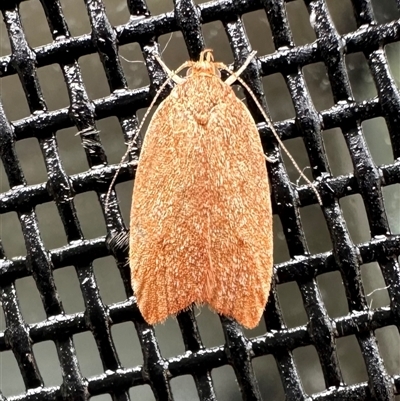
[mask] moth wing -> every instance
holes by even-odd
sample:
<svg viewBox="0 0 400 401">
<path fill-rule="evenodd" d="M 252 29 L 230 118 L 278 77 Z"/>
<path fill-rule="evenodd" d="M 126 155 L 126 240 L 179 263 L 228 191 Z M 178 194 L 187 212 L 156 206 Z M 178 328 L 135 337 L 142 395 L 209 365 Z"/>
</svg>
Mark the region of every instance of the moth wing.
<svg viewBox="0 0 400 401">
<path fill-rule="evenodd" d="M 272 220 L 268 179 L 259 135 L 251 115 L 229 87 L 214 76 L 214 81 L 201 82 L 201 87 L 214 85 L 216 90 L 202 93 L 197 100 L 211 107 L 199 107 L 204 113 L 193 113 L 193 99 L 196 95 L 196 88 L 185 84 L 176 87 L 171 94 L 158 108 L 151 122 L 145 138 L 135 180 L 131 213 L 130 248 L 130 262 L 133 286 L 141 312 L 148 323 L 152 324 L 163 321 L 169 316 L 189 307 L 193 303 L 208 303 L 217 312 L 234 318 L 246 327 L 254 327 L 259 323 L 269 291 L 272 271 Z M 183 95 L 192 91 L 191 97 Z"/>
<path fill-rule="evenodd" d="M 203 286 L 206 276 L 209 257 L 207 251 L 207 219 L 203 202 L 207 194 L 204 161 L 204 151 L 199 141 L 204 135 L 204 128 L 200 127 L 187 110 L 186 97 L 182 95 L 182 84 L 177 86 L 158 108 L 152 119 L 145 137 L 135 179 L 131 212 L 130 241 L 130 263 L 133 288 L 142 314 L 147 322 L 152 324 L 164 321 L 167 317 L 189 307 L 193 302 L 201 303 Z"/>
<path fill-rule="evenodd" d="M 216 312 L 234 318 L 245 327 L 252 328 L 257 325 L 262 315 L 269 293 L 273 267 L 272 218 L 269 183 L 260 137 L 253 119 L 248 110 L 236 96 L 231 88 L 227 88 L 225 96 L 218 105 L 214 107 L 208 125 L 208 133 L 209 141 L 205 143 L 210 162 L 209 177 L 211 188 L 212 204 L 210 220 L 211 269 L 214 273 L 212 287 L 205 289 L 204 298 Z"/>
</svg>

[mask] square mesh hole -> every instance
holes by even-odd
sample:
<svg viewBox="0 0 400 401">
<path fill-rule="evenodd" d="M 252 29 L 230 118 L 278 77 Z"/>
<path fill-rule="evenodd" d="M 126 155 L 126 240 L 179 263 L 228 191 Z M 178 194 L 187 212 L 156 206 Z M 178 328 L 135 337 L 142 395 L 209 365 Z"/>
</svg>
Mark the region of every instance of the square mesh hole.
<svg viewBox="0 0 400 401">
<path fill-rule="evenodd" d="M 362 129 L 370 151 L 373 159 L 376 165 L 381 165 L 390 164 L 394 162 L 392 146 L 391 140 L 388 131 L 387 126 L 384 119 L 381 117 L 377 118 L 363 121 L 362 124 Z"/>
<path fill-rule="evenodd" d="M 1 19 L 0 24 L 0 56 L 11 54 L 11 47 L 9 38 L 5 23 L 3 19 Z"/>
<path fill-rule="evenodd" d="M 364 242 L 368 242 L 371 238 L 370 230 L 368 221 L 363 200 L 360 195 L 356 194 L 340 199 L 340 203 L 346 223 L 349 232 L 352 239 L 355 244 L 360 244 Z"/>
<path fill-rule="evenodd" d="M 364 360 L 362 356 L 360 348 L 356 338 L 354 335 L 336 339 L 337 351 L 340 365 L 344 380 L 346 385 L 350 385 L 363 382 L 368 381 L 368 377 L 366 369 Z"/>
<path fill-rule="evenodd" d="M 133 188 L 134 182 L 131 180 L 126 182 L 118 184 L 116 187 L 118 199 L 118 203 L 125 223 L 128 228 L 130 224 L 130 212 L 132 200 Z"/>
<path fill-rule="evenodd" d="M 148 86 L 150 83 L 148 74 L 146 66 L 140 46 L 138 43 L 129 43 L 118 48 L 120 58 L 120 62 L 123 69 L 126 80 L 129 88 L 134 89 Z"/>
<path fill-rule="evenodd" d="M 84 2 L 72 2 L 69 0 L 60 0 L 63 12 L 65 18 L 70 32 L 73 37 L 85 34 L 90 34 L 91 28 L 87 11 L 86 7 Z"/>
<path fill-rule="evenodd" d="M 132 322 L 124 322 L 126 323 L 116 324 L 111 327 L 112 335 L 117 353 L 119 357 L 121 364 L 124 368 L 129 368 L 136 367 L 143 364 L 143 356 L 138 337 L 135 327 Z"/>
<path fill-rule="evenodd" d="M 338 127 L 333 129 L 325 130 L 323 133 L 323 137 L 325 149 L 327 154 L 329 164 L 332 174 L 334 177 L 342 175 L 353 174 L 354 169 L 348 148 L 342 132 Z"/>
<path fill-rule="evenodd" d="M 98 349 L 95 341 L 91 332 L 83 332 L 85 333 L 80 333 L 73 336 L 73 341 L 75 346 L 76 354 L 81 371 L 83 376 L 87 378 L 104 373 Z"/>
<path fill-rule="evenodd" d="M 84 299 L 83 301 L 82 292 L 79 283 L 78 277 L 75 268 L 71 266 L 68 266 L 54 271 L 53 274 L 58 293 L 59 295 L 66 314 L 71 314 L 85 311 Z"/>
<path fill-rule="evenodd" d="M 294 139 L 285 140 L 284 144 L 289 153 L 290 153 L 299 167 L 303 172 L 309 180 L 313 181 L 309 160 L 305 146 L 303 138 L 294 138 Z M 298 186 L 304 184 L 304 179 L 300 175 L 293 163 L 285 152 L 281 149 L 281 154 L 284 161 L 286 170 L 292 183 Z"/>
<path fill-rule="evenodd" d="M 225 342 L 224 335 L 220 319 L 218 315 L 210 310 L 206 305 L 200 308 L 194 306 L 194 311 L 200 334 L 203 345 L 208 348 L 222 346 Z"/>
<path fill-rule="evenodd" d="M 274 246 L 273 254 L 274 264 L 282 263 L 290 260 L 290 255 L 288 249 L 285 235 L 283 229 L 281 221 L 278 215 L 273 215 L 273 248 Z"/>
<path fill-rule="evenodd" d="M 326 309 L 328 313 L 331 318 L 335 318 L 346 315 L 349 313 L 347 300 L 343 283 L 342 278 L 340 272 L 336 271 L 320 275 L 317 278 L 318 286 L 320 290 Z"/>
<path fill-rule="evenodd" d="M 334 106 L 334 102 L 332 90 L 331 86 L 325 65 L 322 63 L 314 63 L 302 67 L 302 69 L 309 93 L 313 101 L 313 105 L 317 111 L 322 111 L 330 108 Z"/>
<path fill-rule="evenodd" d="M 380 24 L 384 24 L 399 18 L 400 14 L 398 8 L 396 6 L 396 2 L 392 1 L 371 0 L 372 5 L 375 19 Z"/>
<path fill-rule="evenodd" d="M 252 361 L 253 368 L 255 373 L 260 390 L 263 399 L 280 400 L 285 399 L 284 391 L 279 373 L 275 359 L 272 355 L 266 355 L 261 357 L 255 358 Z"/>
<path fill-rule="evenodd" d="M 171 34 L 167 34 L 160 37 L 159 44 L 159 50 L 162 51 L 162 59 L 171 70 L 175 70 L 181 65 L 185 62 L 189 60 L 189 55 L 187 51 L 182 33 L 178 31 Z M 179 75 L 184 77 L 186 73 L 184 69 Z"/>
<path fill-rule="evenodd" d="M 0 236 L 2 244 L 3 245 L 6 257 L 10 258 L 18 256 L 23 256 L 27 253 L 22 229 L 19 221 L 17 213 L 13 212 L 2 214 L 0 216 Z"/>
<path fill-rule="evenodd" d="M 60 386 L 62 383 L 62 378 L 60 366 L 60 362 L 57 355 L 57 351 L 55 345 L 52 341 L 47 341 L 35 344 L 34 344 L 33 348 L 34 354 L 39 370 L 44 382 L 44 385 L 48 387 L 53 386 Z"/>
<path fill-rule="evenodd" d="M 0 78 L 1 98 L 2 105 L 7 118 L 10 121 L 15 121 L 21 119 L 30 115 L 30 111 L 24 91 L 20 80 L 18 75 L 11 75 Z"/>
<path fill-rule="evenodd" d="M 81 228 L 86 239 L 96 238 L 102 235 L 106 235 L 106 230 L 105 223 L 101 208 L 99 202 L 98 198 L 94 192 L 86 192 L 81 194 L 76 195 L 74 199 L 77 213 Z"/>
<path fill-rule="evenodd" d="M 106 11 L 107 16 L 110 22 L 114 27 L 116 26 L 125 24 L 129 22 L 130 16 L 129 10 L 127 6 L 127 2 L 123 0 L 103 0 Z"/>
<path fill-rule="evenodd" d="M 288 283 L 280 284 L 277 287 L 279 301 L 286 326 L 290 329 L 296 327 L 307 324 L 308 320 L 304 307 L 300 291 L 297 283 L 292 282 Z"/>
<path fill-rule="evenodd" d="M 375 309 L 390 305 L 390 300 L 388 294 L 387 287 L 384 280 L 381 270 L 378 263 L 374 262 L 361 265 L 361 275 L 364 289 L 369 306 L 371 309 Z"/>
<path fill-rule="evenodd" d="M 139 134 L 138 137 L 141 143 L 143 143 L 144 138 L 147 133 L 148 128 L 154 114 L 159 106 L 159 104 L 157 104 L 149 110 L 149 112 L 145 120 L 144 117 L 148 110 L 147 108 L 144 108 L 137 110 L 135 118 L 136 116 L 138 123 L 139 124 L 143 124 Z M 135 148 L 137 144 L 136 142 L 135 146 Z"/>
<path fill-rule="evenodd" d="M 295 111 L 293 106 L 293 102 L 290 96 L 290 93 L 284 79 L 281 74 L 272 74 L 262 78 L 263 86 L 268 106 L 270 113 L 271 120 L 275 122 L 295 117 Z"/>
<path fill-rule="evenodd" d="M 256 327 L 252 329 L 248 329 L 244 327 L 242 327 L 242 330 L 244 334 L 247 338 L 254 338 L 258 336 L 264 335 L 266 332 L 266 326 L 265 321 L 262 316 L 261 319 L 257 326 Z"/>
<path fill-rule="evenodd" d="M 186 400 L 184 399 L 191 400 L 195 400 L 199 399 L 198 393 L 195 384 L 193 377 L 189 375 L 183 375 L 185 376 L 180 376 L 173 378 L 170 382 L 171 387 L 174 398 L 179 399 Z"/>
<path fill-rule="evenodd" d="M 400 234 L 399 204 L 400 204 L 400 184 L 396 184 L 381 188 L 382 190 L 385 206 L 386 211 L 388 219 L 390 230 L 392 234 Z"/>
<path fill-rule="evenodd" d="M 66 173 L 70 175 L 77 174 L 87 170 L 89 166 L 83 145 L 81 137 L 78 132 L 75 126 L 70 128 L 64 129 L 57 131 L 57 138 L 58 150 L 61 160 L 62 166 Z"/>
<path fill-rule="evenodd" d="M 398 66 L 398 57 L 400 50 L 400 43 L 398 42 L 394 42 L 396 43 L 391 43 L 386 45 L 384 48 L 388 61 L 391 74 L 397 86 L 397 88 L 400 88 L 400 72 Z"/>
<path fill-rule="evenodd" d="M 90 100 L 95 100 L 100 98 L 105 97 L 110 95 L 110 89 L 107 80 L 103 65 L 98 54 L 91 54 L 86 56 L 80 57 L 79 61 L 79 65 L 81 70 L 81 78 L 83 82 L 87 94 Z"/>
<path fill-rule="evenodd" d="M 61 69 L 59 65 L 55 64 L 50 64 L 52 65 L 42 67 L 37 70 L 37 74 L 41 90 L 45 100 L 47 107 L 49 111 L 69 107 L 70 102 L 64 76 Z"/>
<path fill-rule="evenodd" d="M 272 54 L 275 50 L 274 43 L 273 45 L 272 35 L 266 13 L 264 10 L 257 10 L 243 15 L 242 18 L 249 41 L 257 52 L 258 57 L 268 54 Z"/>
<path fill-rule="evenodd" d="M 214 49 L 214 57 L 216 61 L 225 63 L 227 65 L 231 64 L 234 61 L 231 49 L 224 26 L 220 21 L 213 21 L 206 24 L 202 25 L 202 31 L 204 35 L 205 41 L 208 48 Z"/>
<path fill-rule="evenodd" d="M 178 323 L 175 317 L 170 317 L 162 324 L 155 325 L 154 328 L 162 356 L 165 358 L 169 358 L 175 356 L 184 354 L 185 350 L 181 333 L 179 329 Z"/>
<path fill-rule="evenodd" d="M 173 2 L 172 0 L 166 0 L 162 1 L 156 0 L 147 0 L 146 3 L 151 15 L 157 15 L 168 12 L 173 11 L 174 7 Z"/>
<path fill-rule="evenodd" d="M 349 78 L 354 98 L 357 102 L 361 102 L 374 97 L 378 95 L 375 87 L 371 73 L 368 66 L 367 61 L 362 53 L 356 53 L 354 54 L 347 54 L 345 59 Z"/>
<path fill-rule="evenodd" d="M 111 117 L 109 118 L 103 119 L 97 122 L 97 128 L 99 132 L 100 136 L 101 143 L 107 156 L 107 160 L 109 164 L 119 164 L 121 160 L 127 149 L 127 145 L 125 143 L 120 123 L 116 117 Z"/>
<path fill-rule="evenodd" d="M 241 397 L 238 386 L 237 387 L 236 377 L 233 369 L 230 365 L 226 365 L 212 370 L 212 377 L 216 394 L 218 401 L 230 401 L 238 399 L 238 401 Z"/>
<path fill-rule="evenodd" d="M 325 386 L 324 379 L 320 363 L 317 352 L 314 346 L 307 346 L 305 347 L 296 348 L 293 352 L 293 355 L 304 389 L 307 394 L 311 394 L 325 390 Z"/>
<path fill-rule="evenodd" d="M 7 397 L 19 394 L 23 394 L 25 391 L 25 386 L 22 378 L 21 373 L 16 360 L 12 351 L 4 351 L 0 353 L 0 367 L 1 387 L 1 391 L 3 396 Z"/>
<path fill-rule="evenodd" d="M 300 212 L 301 216 L 301 219 L 306 238 L 308 247 L 311 254 L 315 254 L 324 252 L 332 250 L 332 244 L 329 233 L 327 225 L 320 206 L 318 205 L 311 205 L 301 208 Z"/>
<path fill-rule="evenodd" d="M 15 147 L 18 158 L 27 183 L 29 185 L 37 184 L 42 183 L 47 181 L 47 176 L 46 167 L 44 161 L 44 157 L 42 153 L 37 138 L 28 138 L 21 141 L 16 142 Z"/>
<path fill-rule="evenodd" d="M 139 385 L 141 386 L 137 386 L 130 388 L 129 392 L 131 401 L 132 400 L 154 401 L 155 401 L 155 397 L 153 392 L 150 386 L 148 385 Z"/>
<path fill-rule="evenodd" d="M 394 326 L 388 326 L 383 328 L 375 330 L 375 334 L 378 344 L 379 350 L 384 362 L 385 367 L 389 375 L 397 375 L 400 370 L 400 337 L 398 329 Z"/>
<path fill-rule="evenodd" d="M 32 0 L 32 1 L 20 3 L 19 8 L 23 29 L 30 47 L 33 48 L 44 45 L 50 43 L 52 39 L 50 31 L 44 11 L 40 1 L 38 0 Z"/>
<path fill-rule="evenodd" d="M 350 0 L 343 0 L 339 2 L 335 0 L 325 0 L 328 7 L 330 17 L 337 30 L 340 35 L 355 31 L 357 28 L 356 21 L 354 17 L 354 10 L 352 4 Z"/>
<path fill-rule="evenodd" d="M 49 202 L 50 203 L 41 204 L 37 205 L 36 212 L 41 239 L 43 240 L 44 244 L 47 249 L 52 249 L 57 248 L 63 246 L 67 244 L 67 238 L 65 232 L 57 207 L 55 203 Z"/>
<path fill-rule="evenodd" d="M 92 397 L 89 399 L 96 401 L 112 401 L 112 397 L 110 395 L 106 394 L 102 394 L 102 395 Z"/>
<path fill-rule="evenodd" d="M 286 9 L 289 22 L 295 45 L 299 46 L 314 42 L 316 40 L 316 36 L 314 31 L 310 22 L 310 17 L 307 10 L 305 2 L 299 2 L 295 1 L 286 3 Z"/>
<path fill-rule="evenodd" d="M 93 270 L 95 278 L 102 300 L 105 305 L 110 305 L 119 302 L 125 301 L 127 297 L 124 288 L 120 272 L 117 267 L 113 257 L 109 256 L 110 257 L 100 258 L 93 261 Z"/>
<path fill-rule="evenodd" d="M 39 292 L 36 284 L 32 276 L 27 277 L 16 280 L 15 285 L 18 301 L 20 308 L 21 313 L 26 323 L 38 323 L 46 319 L 46 315 L 43 304 L 41 300 Z"/>
</svg>

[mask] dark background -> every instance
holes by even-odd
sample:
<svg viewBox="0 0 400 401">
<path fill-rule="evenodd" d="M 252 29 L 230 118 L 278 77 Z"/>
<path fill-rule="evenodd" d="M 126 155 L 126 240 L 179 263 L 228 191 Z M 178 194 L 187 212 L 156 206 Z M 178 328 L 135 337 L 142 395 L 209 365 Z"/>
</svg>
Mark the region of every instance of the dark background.
<svg viewBox="0 0 400 401">
<path fill-rule="evenodd" d="M 336 339 L 336 349 L 344 382 L 348 385 L 368 382 L 367 369 L 355 335 L 346 335 Z M 127 296 L 113 255 L 93 260 L 93 271 L 102 301 L 107 305 L 125 301 Z M 311 255 L 332 251 L 332 241 L 320 206 L 311 204 L 300 208 L 300 214 L 308 247 Z M 106 223 L 95 191 L 84 191 L 73 198 L 85 239 L 94 239 L 107 235 Z M 23 28 L 30 47 L 36 50 L 53 42 L 40 0 L 30 0 L 21 3 L 20 12 Z M 313 345 L 294 347 L 293 356 L 305 393 L 310 395 L 326 389 L 318 353 Z M 362 120 L 363 133 L 374 163 L 378 166 L 394 164 L 394 158 L 387 126 L 382 116 Z M 262 81 L 271 117 L 274 122 L 293 118 L 295 113 L 289 90 L 282 75 L 276 73 L 263 76 Z M 67 174 L 72 175 L 87 171 L 89 167 L 77 128 L 59 129 L 56 134 L 61 162 Z M 143 364 L 143 356 L 134 323 L 127 321 L 111 325 L 111 334 L 122 366 L 129 369 Z M 362 52 L 353 52 L 345 57 L 348 76 L 355 100 L 361 103 L 377 96 L 377 90 L 365 56 Z M 51 111 L 70 107 L 68 93 L 59 64 L 53 63 L 36 70 L 47 108 Z M 352 241 L 357 245 L 371 241 L 371 234 L 362 196 L 355 194 L 340 198 L 340 206 Z M 39 230 L 46 249 L 51 250 L 64 247 L 68 242 L 55 202 L 46 202 L 35 206 Z M 36 138 L 28 137 L 16 141 L 16 151 L 28 185 L 42 184 L 48 180 L 43 156 Z M 317 282 L 329 317 L 333 319 L 348 315 L 349 310 L 341 275 L 338 270 L 317 275 Z M 323 111 L 335 106 L 331 86 L 323 61 L 303 66 L 304 78 L 316 111 Z M 277 293 L 286 328 L 297 328 L 309 322 L 298 285 L 294 280 L 277 285 Z M 66 314 L 74 314 L 86 310 L 75 267 L 71 266 L 54 270 L 54 280 Z M 31 115 L 18 75 L 2 75 L 0 82 L 1 100 L 6 116 L 11 123 Z M 268 20 L 264 9 L 243 14 L 242 21 L 251 46 L 261 56 L 274 53 L 275 49 Z M 333 177 L 354 173 L 353 164 L 341 128 L 323 130 L 323 139 Z M 285 400 L 284 390 L 274 357 L 270 354 L 255 358 L 252 362 L 262 397 L 269 400 Z M 41 323 L 47 318 L 34 278 L 27 276 L 14 281 L 21 313 L 27 324 Z M 78 60 L 87 94 L 93 100 L 108 97 L 110 93 L 106 75 L 98 54 L 89 52 Z M 378 262 L 361 264 L 362 285 L 371 310 L 390 308 L 389 296 Z M 88 378 L 105 373 L 91 330 L 72 335 L 82 376 Z M 53 340 L 33 343 L 33 352 L 45 386 L 60 386 L 62 382 L 60 363 Z M 303 46 L 317 41 L 311 19 L 304 1 L 292 1 L 285 4 L 295 46 Z M 27 252 L 17 212 L 0 213 L 0 235 L 7 259 L 24 257 Z M 130 89 L 142 88 L 150 83 L 148 75 L 139 43 L 131 43 L 119 47 L 119 54 L 133 63 L 122 59 L 121 63 Z M 109 164 L 118 164 L 126 148 L 121 126 L 115 116 L 95 121 Z M 375 330 L 380 354 L 389 375 L 400 375 L 400 341 L 398 328 L 393 324 Z M 25 387 L 17 362 L 11 350 L 1 350 L 0 355 L 0 390 L 6 397 L 24 393 Z M 154 328 L 162 356 L 166 358 L 178 357 L 186 352 L 177 320 L 170 317 L 165 323 Z M 213 49 L 216 60 L 229 64 L 235 60 L 222 22 L 215 21 L 201 26 L 206 46 Z M 219 317 L 204 307 L 194 310 L 202 341 L 207 348 L 224 345 L 224 334 Z M 60 0 L 72 36 L 88 35 L 92 30 L 84 0 Z M 218 400 L 232 401 L 242 399 L 233 368 L 227 364 L 211 371 Z M 357 29 L 351 1 L 325 1 L 338 34 L 345 35 Z M 391 234 L 400 234 L 400 187 L 399 183 L 381 187 Z M 174 33 L 161 57 L 172 70 L 190 58 L 183 35 L 179 31 Z M 198 397 L 194 380 L 190 375 L 179 375 L 171 380 L 172 392 L 177 400 L 194 400 Z M 114 27 L 129 23 L 130 17 L 126 0 L 104 0 L 107 16 Z M 386 24 L 399 18 L 395 0 L 376 0 L 371 2 L 377 24 Z M 279 217 L 274 215 L 274 257 L 276 265 L 290 260 L 285 236 Z M 285 140 L 285 145 L 308 177 L 312 180 L 306 148 L 301 138 Z M 129 226 L 129 212 L 133 181 L 129 180 L 117 185 L 118 198 L 125 223 Z M 400 81 L 399 56 L 399 41 L 384 46 L 392 76 L 398 88 Z M 173 10 L 173 0 L 148 0 L 147 4 L 152 15 L 156 16 Z M 155 400 L 149 385 L 130 387 L 131 399 Z M 8 56 L 11 52 L 8 34 L 4 22 L 0 21 L 1 57 Z M 266 334 L 266 325 L 262 320 L 258 328 L 243 331 L 250 338 Z M 0 193 L 6 193 L 11 188 L 0 162 Z M 283 156 L 290 179 L 295 184 L 300 178 L 288 159 Z M 156 38 L 162 50 L 170 37 L 170 33 Z M 6 330 L 4 316 L 0 312 L 0 333 Z M 92 397 L 96 400 L 111 400 L 110 394 Z M 140 120 L 146 109 L 136 111 Z M 245 97 L 238 89 L 238 96 Z"/>
</svg>

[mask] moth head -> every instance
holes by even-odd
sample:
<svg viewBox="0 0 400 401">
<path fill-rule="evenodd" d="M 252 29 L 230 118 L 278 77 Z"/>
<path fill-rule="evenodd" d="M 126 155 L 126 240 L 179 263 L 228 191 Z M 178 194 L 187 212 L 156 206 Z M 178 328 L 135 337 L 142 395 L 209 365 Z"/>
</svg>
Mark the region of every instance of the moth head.
<svg viewBox="0 0 400 401">
<path fill-rule="evenodd" d="M 220 70 L 216 67 L 216 63 L 214 63 L 213 51 L 210 49 L 204 49 L 200 54 L 199 61 L 193 62 L 191 66 L 187 72 L 187 77 L 193 74 L 210 75 L 216 75 L 220 78 Z"/>
</svg>

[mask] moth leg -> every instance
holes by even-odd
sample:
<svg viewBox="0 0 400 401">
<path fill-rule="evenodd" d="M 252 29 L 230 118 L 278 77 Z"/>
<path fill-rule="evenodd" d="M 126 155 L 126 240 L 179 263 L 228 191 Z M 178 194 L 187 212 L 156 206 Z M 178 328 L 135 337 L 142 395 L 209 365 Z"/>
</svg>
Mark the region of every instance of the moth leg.
<svg viewBox="0 0 400 401">
<path fill-rule="evenodd" d="M 267 162 L 272 163 L 276 163 L 278 160 L 278 158 L 268 157 L 268 156 L 264 154 L 264 156 Z"/>
<path fill-rule="evenodd" d="M 178 72 L 187 67 L 189 67 L 189 63 L 185 63 L 180 66 L 176 71 L 170 70 L 166 64 L 163 61 L 157 54 L 154 54 L 154 56 L 166 73 L 167 73 L 168 77 L 178 84 L 181 84 L 185 82 L 185 78 L 183 78 L 177 75 Z"/>
</svg>

